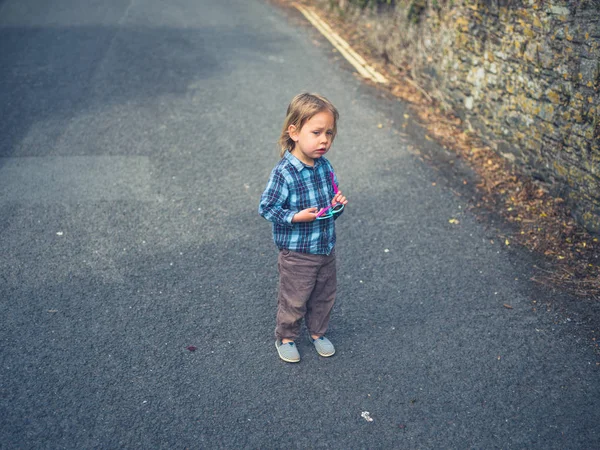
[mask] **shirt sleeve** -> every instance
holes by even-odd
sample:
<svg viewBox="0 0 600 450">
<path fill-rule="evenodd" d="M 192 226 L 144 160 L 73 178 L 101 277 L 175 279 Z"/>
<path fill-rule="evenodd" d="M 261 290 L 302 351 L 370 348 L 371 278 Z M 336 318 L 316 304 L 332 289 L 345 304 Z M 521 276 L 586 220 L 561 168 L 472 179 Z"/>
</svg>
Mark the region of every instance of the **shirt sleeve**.
<svg viewBox="0 0 600 450">
<path fill-rule="evenodd" d="M 296 212 L 290 210 L 286 207 L 289 194 L 289 189 L 286 181 L 283 175 L 275 169 L 272 172 L 267 184 L 266 188 L 261 197 L 259 208 L 259 214 L 267 220 L 279 224 L 285 224 L 292 226 L 292 219 Z"/>
</svg>

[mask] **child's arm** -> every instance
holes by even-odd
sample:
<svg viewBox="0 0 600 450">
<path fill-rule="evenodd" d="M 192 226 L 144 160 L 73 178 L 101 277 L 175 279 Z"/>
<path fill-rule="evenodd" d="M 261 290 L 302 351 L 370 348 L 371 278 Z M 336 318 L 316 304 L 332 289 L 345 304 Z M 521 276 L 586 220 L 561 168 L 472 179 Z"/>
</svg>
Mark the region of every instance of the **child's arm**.
<svg viewBox="0 0 600 450">
<path fill-rule="evenodd" d="M 303 222 L 310 222 L 316 219 L 317 208 L 310 208 L 300 211 L 293 211 L 286 207 L 289 191 L 287 184 L 283 176 L 278 171 L 273 171 L 270 177 L 266 188 L 261 197 L 259 208 L 259 214 L 266 219 L 275 223 L 292 225 L 292 223 Z"/>
</svg>

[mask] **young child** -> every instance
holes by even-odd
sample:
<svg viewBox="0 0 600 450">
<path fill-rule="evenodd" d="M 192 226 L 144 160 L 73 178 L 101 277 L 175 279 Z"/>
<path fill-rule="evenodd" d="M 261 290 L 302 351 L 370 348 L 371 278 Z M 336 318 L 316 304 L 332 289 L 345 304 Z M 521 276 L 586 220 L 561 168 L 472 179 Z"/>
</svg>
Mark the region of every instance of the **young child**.
<svg viewBox="0 0 600 450">
<path fill-rule="evenodd" d="M 339 114 L 333 104 L 320 95 L 304 93 L 294 97 L 289 106 L 279 141 L 282 158 L 272 171 L 265 190 L 260 199 L 259 214 L 273 223 L 273 237 L 278 249 L 279 290 L 275 334 L 278 357 L 287 362 L 300 362 L 300 356 L 294 342 L 299 336 L 303 317 L 311 340 L 320 356 L 332 356 L 335 352 L 334 346 L 325 336 L 336 294 L 335 221 L 340 215 L 347 200 L 337 188 L 337 181 L 330 163 L 323 155 L 329 151 L 336 134 Z"/>
</svg>

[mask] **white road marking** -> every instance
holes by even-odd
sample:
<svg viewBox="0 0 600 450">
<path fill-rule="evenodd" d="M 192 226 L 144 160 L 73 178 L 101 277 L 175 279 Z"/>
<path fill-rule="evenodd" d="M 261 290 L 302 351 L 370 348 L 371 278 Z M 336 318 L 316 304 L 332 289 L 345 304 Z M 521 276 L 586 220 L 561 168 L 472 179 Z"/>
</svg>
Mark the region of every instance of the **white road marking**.
<svg viewBox="0 0 600 450">
<path fill-rule="evenodd" d="M 334 46 L 356 69 L 360 75 L 375 82 L 384 84 L 388 82 L 386 78 L 369 65 L 362 57 L 351 48 L 349 44 L 331 29 L 328 24 L 323 21 L 316 13 L 309 8 L 298 4 L 293 4 Z"/>
</svg>

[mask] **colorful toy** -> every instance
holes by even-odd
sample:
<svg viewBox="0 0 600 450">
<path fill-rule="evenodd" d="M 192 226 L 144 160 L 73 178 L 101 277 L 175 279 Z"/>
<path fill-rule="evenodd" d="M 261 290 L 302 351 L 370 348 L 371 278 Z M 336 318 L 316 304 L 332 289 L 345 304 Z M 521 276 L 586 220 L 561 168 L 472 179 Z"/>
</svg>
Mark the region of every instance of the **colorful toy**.
<svg viewBox="0 0 600 450">
<path fill-rule="evenodd" d="M 321 209 L 317 214 L 317 220 L 321 220 L 330 218 L 342 211 L 344 207 L 344 205 L 340 203 L 336 203 L 335 205 L 333 204 Z M 337 186 L 335 182 L 334 173 L 330 171 L 331 180 L 334 192 L 337 195 L 339 191 Z"/>
</svg>

